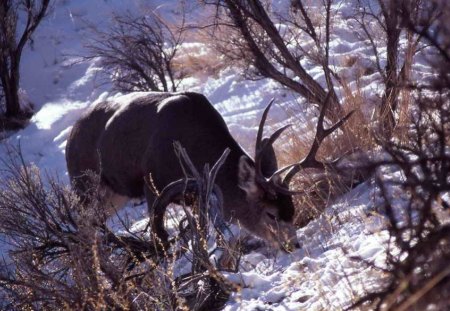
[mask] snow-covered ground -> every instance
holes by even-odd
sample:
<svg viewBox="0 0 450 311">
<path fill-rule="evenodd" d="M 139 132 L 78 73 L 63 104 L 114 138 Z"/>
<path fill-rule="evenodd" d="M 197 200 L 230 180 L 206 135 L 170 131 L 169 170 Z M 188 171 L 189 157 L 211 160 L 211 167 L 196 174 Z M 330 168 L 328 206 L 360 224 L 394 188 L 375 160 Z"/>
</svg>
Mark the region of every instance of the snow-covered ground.
<svg viewBox="0 0 450 311">
<path fill-rule="evenodd" d="M 225 310 L 306 310 L 341 309 L 349 305 L 358 295 L 374 286 L 375 273 L 354 258 L 358 257 L 381 264 L 384 257 L 383 241 L 387 240 L 382 218 L 371 214 L 377 203 L 375 186 L 369 182 L 361 185 L 332 204 L 323 215 L 297 232 L 303 248 L 289 254 L 282 253 L 264 254 L 252 253 L 244 256 L 239 274 L 228 273 L 226 277 L 242 286 L 242 291 L 233 294 Z M 26 161 L 35 163 L 41 170 L 58 174 L 64 182 L 68 183 L 64 153 L 67 138 L 72 125 L 88 107 L 107 98 L 122 101 L 128 100 L 132 97 L 110 93 L 111 86 L 100 82 L 96 74 L 102 70 L 95 61 L 79 62 L 84 52 L 83 39 L 88 33 L 85 22 L 94 21 L 99 24 L 106 24 L 113 11 L 138 10 L 147 5 L 145 0 L 121 1 L 66 0 L 58 2 L 48 19 L 44 21 L 34 37 L 33 48 L 28 47 L 25 53 L 22 68 L 22 87 L 27 96 L 36 105 L 36 112 L 29 126 L 1 143 L 0 156 L 4 157 L 6 152 L 4 146 L 20 144 Z M 184 86 L 188 89 L 204 93 L 224 117 L 234 136 L 250 153 L 261 111 L 271 97 L 275 97 L 279 104 L 271 111 L 270 122 L 274 125 L 285 121 L 288 115 L 283 107 L 298 105 L 299 97 L 283 89 L 271 80 L 247 81 L 239 76 L 236 69 L 227 68 L 214 77 L 191 78 Z M 331 53 L 337 69 L 344 66 L 344 60 L 350 55 L 358 57 L 358 62 L 363 62 L 363 56 L 370 53 L 370 48 L 359 40 L 343 22 L 337 23 L 331 46 Z M 364 91 L 375 96 L 379 90 L 374 76 L 364 76 L 363 85 Z M 346 6 L 344 1 L 335 9 L 345 12 Z M 323 79 L 319 70 L 312 68 L 311 72 L 317 71 L 317 80 Z M 169 6 L 171 2 L 159 1 L 162 6 Z M 145 208 L 140 208 L 142 217 L 146 217 Z M 352 67 L 347 69 L 350 77 Z"/>
</svg>

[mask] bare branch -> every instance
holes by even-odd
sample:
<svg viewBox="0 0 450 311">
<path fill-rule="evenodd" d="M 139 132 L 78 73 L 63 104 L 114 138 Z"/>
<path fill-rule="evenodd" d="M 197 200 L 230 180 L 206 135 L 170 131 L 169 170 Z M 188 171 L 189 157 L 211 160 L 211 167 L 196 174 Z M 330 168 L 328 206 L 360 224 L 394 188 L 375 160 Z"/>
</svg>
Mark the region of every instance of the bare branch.
<svg viewBox="0 0 450 311">
<path fill-rule="evenodd" d="M 184 27 L 185 19 L 184 14 L 178 28 L 171 26 L 155 13 L 150 14 L 144 17 L 133 17 L 129 13 L 122 15 L 115 15 L 113 19 L 114 23 L 107 31 L 101 31 L 92 26 L 93 31 L 96 36 L 88 46 L 90 54 L 87 58 L 101 57 L 101 63 L 107 70 L 117 89 L 125 91 L 149 90 L 158 91 L 175 91 L 185 75 L 181 72 L 175 72 L 173 62 L 184 39 Z"/>
<path fill-rule="evenodd" d="M 322 107 L 328 92 L 332 94 L 330 109 L 327 113 L 329 118 L 337 120 L 343 113 L 334 90 L 333 81 L 337 76 L 329 67 L 329 42 L 322 43 L 317 31 L 302 1 L 297 1 L 305 24 L 301 25 L 282 16 L 270 15 L 269 9 L 265 8 L 261 1 L 257 0 L 248 2 L 231 0 L 217 0 L 206 3 L 216 5 L 217 11 L 227 9 L 224 13 L 228 16 L 218 15 L 218 23 L 229 25 L 231 20 L 231 29 L 238 43 L 231 48 L 224 46 L 229 44 L 229 36 L 219 48 L 228 57 L 234 59 L 245 60 L 248 67 L 247 72 L 253 73 L 253 78 L 268 77 L 297 92 L 308 100 Z M 325 73 L 327 90 L 310 75 L 300 61 L 303 57 L 320 65 Z M 317 55 L 304 50 L 296 39 L 299 29 L 313 39 L 317 48 Z M 328 1 L 326 5 L 328 12 L 325 22 L 327 31 L 325 41 L 330 40 L 331 18 L 331 5 L 332 1 Z M 284 29 L 276 26 L 277 21 L 285 22 L 288 27 Z M 297 49 L 292 49 L 293 42 Z M 220 46 L 220 40 L 216 40 Z M 225 22 L 221 23 L 224 18 Z"/>
</svg>

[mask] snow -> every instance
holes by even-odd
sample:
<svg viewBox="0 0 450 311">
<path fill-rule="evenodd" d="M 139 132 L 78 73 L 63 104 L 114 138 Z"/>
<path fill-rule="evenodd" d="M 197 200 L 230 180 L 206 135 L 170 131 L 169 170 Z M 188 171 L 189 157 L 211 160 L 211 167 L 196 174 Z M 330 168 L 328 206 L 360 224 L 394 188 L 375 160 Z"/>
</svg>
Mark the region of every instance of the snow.
<svg viewBox="0 0 450 311">
<path fill-rule="evenodd" d="M 372 181 L 361 185 L 332 204 L 323 215 L 297 231 L 302 247 L 290 254 L 274 251 L 263 253 L 251 253 L 243 256 L 239 273 L 226 273 L 227 278 L 241 286 L 241 291 L 233 294 L 224 310 L 305 310 L 342 309 L 349 305 L 354 297 L 375 286 L 376 273 L 355 258 L 360 258 L 382 265 L 385 254 L 385 242 L 387 238 L 383 217 L 375 213 L 377 204 L 376 186 Z M 1 143 L 0 153 L 3 158 L 7 152 L 6 146 L 20 144 L 26 161 L 34 163 L 42 170 L 58 174 L 68 184 L 64 150 L 71 127 L 87 108 L 107 99 L 125 103 L 144 94 L 140 92 L 126 95 L 111 93 L 111 85 L 99 82 L 97 74 L 103 70 L 97 64 L 97 60 L 79 61 L 84 52 L 84 38 L 88 33 L 86 21 L 106 24 L 113 11 L 137 10 L 145 6 L 146 0 L 118 1 L 65 0 L 58 3 L 49 17 L 38 30 L 34 38 L 33 48 L 27 47 L 22 66 L 22 89 L 36 106 L 36 112 L 27 128 L 15 134 Z M 235 138 L 251 155 L 258 121 L 263 109 L 272 97 L 278 102 L 270 114 L 270 122 L 273 126 L 293 122 L 298 130 L 307 127 L 287 114 L 288 109 L 299 109 L 306 111 L 296 95 L 287 91 L 271 80 L 247 81 L 239 76 L 236 69 L 227 68 L 214 77 L 192 78 L 184 82 L 183 87 L 205 94 L 223 116 Z M 357 65 L 365 64 L 370 50 L 343 22 L 336 26 L 330 48 L 336 68 L 342 68 L 348 57 L 357 55 L 356 64 L 346 68 L 348 77 L 354 77 Z M 120 215 L 125 215 L 136 230 L 142 230 L 147 225 L 145 204 L 137 207 L 128 206 Z M 379 92 L 375 74 L 361 77 L 363 91 L 375 97 Z M 201 43 L 186 43 L 185 49 L 197 51 L 201 56 L 209 52 Z M 311 73 L 319 80 L 324 78 L 319 68 L 311 68 Z M 110 226 L 119 231 L 121 225 L 111 219 Z M 348 10 L 348 4 L 339 3 L 339 10 Z"/>
<path fill-rule="evenodd" d="M 345 307 L 351 299 L 352 294 L 369 286 L 370 270 L 358 266 L 358 261 L 351 259 L 359 257 L 367 260 L 382 259 L 384 251 L 383 241 L 386 237 L 383 232 L 369 233 L 365 231 L 365 222 L 370 220 L 363 210 L 364 204 L 362 200 L 369 189 L 363 190 L 363 195 L 336 205 L 328 209 L 326 214 L 315 220 L 297 232 L 303 248 L 291 254 L 279 254 L 274 258 L 262 260 L 250 272 L 242 272 L 244 282 L 247 286 L 246 290 L 241 293 L 241 299 L 246 303 L 237 302 L 229 305 L 228 310 L 237 310 L 241 307 L 250 310 L 254 310 L 263 303 L 266 309 L 269 305 L 276 310 L 321 310 L 325 308 L 338 309 Z M 254 270 L 260 270 L 255 275 Z M 345 214 L 352 214 L 346 218 Z"/>
</svg>

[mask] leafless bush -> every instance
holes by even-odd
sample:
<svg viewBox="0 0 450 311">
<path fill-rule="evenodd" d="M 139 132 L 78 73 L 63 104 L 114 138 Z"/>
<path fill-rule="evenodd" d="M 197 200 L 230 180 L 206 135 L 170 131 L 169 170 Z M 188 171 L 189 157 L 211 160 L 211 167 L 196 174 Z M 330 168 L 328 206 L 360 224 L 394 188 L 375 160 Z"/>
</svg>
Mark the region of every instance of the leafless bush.
<svg viewBox="0 0 450 311">
<path fill-rule="evenodd" d="M 219 170 L 225 161 L 229 153 L 228 148 L 210 170 L 208 164 L 205 165 L 202 174 L 198 172 L 187 154 L 186 150 L 178 143 L 175 143 L 175 149 L 183 169 L 186 178 L 179 181 L 179 185 L 184 186 L 186 192 L 190 185 L 194 186 L 194 190 L 197 195 L 193 204 L 194 214 L 186 212 L 186 221 L 190 235 L 190 240 L 192 244 L 190 257 L 192 258 L 192 267 L 190 272 L 177 278 L 178 287 L 181 294 L 186 300 L 188 305 L 191 310 L 220 310 L 231 292 L 237 289 L 235 285 L 225 279 L 209 259 L 210 255 L 208 251 L 208 240 L 210 240 L 210 232 L 207 224 L 209 218 L 214 223 L 215 229 L 220 236 L 220 241 L 223 248 L 225 240 L 232 237 L 232 235 L 225 223 L 222 214 L 222 199 L 220 189 L 214 185 L 215 179 Z M 198 290 L 192 290 L 192 288 L 197 288 L 202 284 Z M 224 252 L 233 251 L 229 249 Z M 189 176 L 193 176 L 193 178 L 189 179 Z M 186 236 L 183 238 L 187 241 Z M 186 232 L 186 229 L 181 230 Z"/>
<path fill-rule="evenodd" d="M 50 177 L 44 178 L 35 166 L 26 166 L 20 155 L 4 162 L 3 178 L 0 187 L 0 233 L 10 249 L 0 268 L 0 286 L 1 308 L 6 310 L 27 309 L 72 309 L 76 310 L 119 309 L 144 310 L 177 310 L 185 308 L 196 310 L 218 308 L 223 305 L 233 287 L 210 262 L 205 243 L 209 238 L 208 219 L 194 213 L 188 226 L 183 226 L 179 236 L 175 237 L 175 241 L 191 239 L 196 246 L 187 254 L 188 245 L 184 244 L 185 250 L 174 249 L 161 251 L 159 238 L 152 239 L 128 229 L 128 235 L 120 236 L 110 231 L 105 224 L 107 209 L 94 197 L 88 205 L 80 203 L 79 198 L 66 186 L 61 186 L 58 180 Z M 193 262 L 192 272 L 178 277 L 175 270 L 176 261 L 184 256 Z M 204 190 L 211 191 L 214 173 L 221 165 L 214 167 L 212 175 L 208 172 Z M 197 192 L 201 198 L 198 207 L 206 211 L 208 192 Z"/>
<path fill-rule="evenodd" d="M 254 79 L 265 77 L 270 78 L 298 93 L 312 103 L 322 106 L 328 93 L 332 93 L 332 102 L 328 116 L 334 121 L 345 115 L 339 103 L 334 87 L 337 77 L 329 65 L 329 48 L 332 13 L 331 8 L 332 1 L 324 1 L 323 8 L 324 14 L 319 17 L 321 23 L 315 23 L 312 12 L 307 10 L 302 1 L 295 1 L 295 5 L 282 12 L 274 12 L 261 1 L 255 1 L 213 0 L 215 1 L 203 1 L 216 7 L 214 26 L 211 30 L 211 34 L 218 49 L 224 56 L 233 61 L 243 63 L 246 67 L 247 76 Z M 314 79 L 308 72 L 306 68 L 311 65 L 319 65 L 324 75 L 324 83 L 322 84 Z M 304 44 L 306 36 L 308 43 Z M 282 22 L 284 27 L 279 26 Z"/>
<path fill-rule="evenodd" d="M 438 10 L 432 9 L 432 1 L 409 0 L 397 1 L 389 1 L 383 0 L 373 1 L 358 0 L 353 19 L 357 24 L 356 30 L 370 45 L 374 58 L 373 65 L 377 70 L 384 85 L 384 90 L 378 115 L 379 129 L 384 131 L 386 137 L 392 136 L 395 127 L 407 116 L 411 90 L 407 86 L 415 80 L 413 72 L 414 59 L 417 53 L 426 48 L 421 34 L 413 31 L 405 24 L 404 19 L 406 10 L 410 20 L 415 20 L 415 24 L 421 24 L 422 29 L 428 29 L 440 14 Z"/>
<path fill-rule="evenodd" d="M 345 78 L 333 69 L 330 54 L 330 39 L 333 34 L 333 24 L 338 15 L 338 10 L 333 8 L 334 1 L 323 1 L 319 4 L 300 0 L 291 1 L 291 7 L 280 7 L 270 1 L 254 1 L 212 0 L 203 2 L 217 8 L 212 25 L 207 25 L 217 50 L 230 60 L 244 66 L 246 75 L 251 79 L 270 78 L 301 95 L 309 102 L 322 106 L 327 92 L 332 92 L 333 103 L 327 117 L 333 120 L 343 116 L 349 97 Z M 370 45 L 373 58 L 373 68 L 378 71 L 383 84 L 383 88 L 376 118 L 377 132 L 382 131 L 386 137 L 390 137 L 400 122 L 407 117 L 410 92 L 407 86 L 414 82 L 413 67 L 416 54 L 426 48 L 422 33 L 412 31 L 404 22 L 401 12 L 408 11 L 411 20 L 416 20 L 422 29 L 427 29 L 441 13 L 439 8 L 444 1 L 422 1 L 418 0 L 388 1 L 384 0 L 374 1 L 357 0 L 355 4 L 355 12 L 348 24 Z M 320 80 L 314 79 L 308 70 L 313 66 L 323 69 Z M 341 98 L 336 91 L 343 89 L 345 94 Z"/>
<path fill-rule="evenodd" d="M 385 267 L 378 268 L 385 273 L 386 278 L 381 284 L 379 289 L 369 294 L 354 306 L 369 302 L 375 310 L 423 310 L 430 307 L 439 310 L 447 310 L 450 306 L 450 271 L 448 264 L 450 257 L 450 219 L 448 213 L 449 206 L 448 197 L 450 189 L 450 155 L 448 147 L 450 142 L 450 51 L 447 39 L 441 40 L 441 36 L 449 33 L 447 19 L 450 12 L 447 7 L 431 27 L 424 27 L 409 14 L 402 16 L 410 30 L 423 36 L 434 49 L 433 67 L 436 74 L 435 78 L 423 81 L 411 88 L 412 101 L 411 124 L 404 140 L 379 140 L 388 156 L 386 161 L 374 164 L 379 173 L 378 182 L 384 202 L 382 209 L 389 223 L 389 239 Z M 387 180 L 383 177 L 385 170 L 397 171 L 401 175 Z"/>
<path fill-rule="evenodd" d="M 14 160 L 5 163 L 6 167 L 3 173 L 6 180 L 2 183 L 0 191 L 0 232 L 9 244 L 11 249 L 0 270 L 0 285 L 4 298 L 2 308 L 7 309 L 59 309 L 63 308 L 82 309 L 98 309 L 104 306 L 137 308 L 144 300 L 143 306 L 154 302 L 149 297 L 151 283 L 133 277 L 134 272 L 126 270 L 126 262 L 122 253 L 118 251 L 118 243 L 111 243 L 111 235 L 101 221 L 105 217 L 102 213 L 101 206 L 90 206 L 81 208 L 79 200 L 67 187 L 61 186 L 57 179 L 43 179 L 35 166 L 24 166 L 23 160 Z M 120 248 L 130 255 L 129 248 L 121 246 Z M 157 272 L 148 269 L 152 274 Z"/>
<path fill-rule="evenodd" d="M 93 26 L 94 38 L 88 45 L 89 58 L 101 57 L 100 65 L 107 71 L 118 90 L 125 91 L 175 91 L 185 74 L 175 69 L 174 60 L 184 39 L 184 14 L 181 18 L 180 26 L 171 25 L 155 12 L 151 12 L 145 16 L 137 17 L 133 16 L 129 13 L 114 16 L 110 28 L 104 31 L 97 29 Z"/>
<path fill-rule="evenodd" d="M 423 94 L 417 99 L 418 109 L 415 121 L 409 135 L 410 143 L 384 142 L 383 146 L 390 158 L 386 163 L 390 167 L 401 171 L 402 176 L 395 180 L 386 181 L 381 175 L 378 182 L 384 202 L 382 209 L 388 220 L 390 237 L 387 252 L 386 267 L 379 268 L 387 274 L 387 279 L 382 283 L 381 290 L 371 293 L 361 301 L 373 301 L 372 307 L 378 310 L 409 310 L 413 307 L 422 311 L 426 306 L 433 305 L 440 310 L 449 309 L 450 287 L 450 271 L 447 266 L 450 259 L 450 230 L 447 198 L 450 188 L 450 156 L 448 148 L 450 133 L 450 120 L 448 96 L 449 88 L 443 95 L 429 97 Z"/>
</svg>

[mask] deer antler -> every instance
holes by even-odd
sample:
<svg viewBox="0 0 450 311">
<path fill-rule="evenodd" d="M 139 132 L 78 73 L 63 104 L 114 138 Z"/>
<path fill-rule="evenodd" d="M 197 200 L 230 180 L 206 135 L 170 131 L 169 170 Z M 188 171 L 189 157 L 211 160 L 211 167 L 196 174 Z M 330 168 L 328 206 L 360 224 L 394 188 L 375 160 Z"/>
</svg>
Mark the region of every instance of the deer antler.
<svg viewBox="0 0 450 311">
<path fill-rule="evenodd" d="M 307 156 L 302 160 L 296 163 L 282 168 L 278 170 L 272 175 L 271 179 L 275 176 L 281 174 L 286 171 L 288 172 L 283 180 L 284 184 L 288 185 L 295 174 L 299 172 L 303 168 L 311 168 L 326 169 L 335 168 L 336 163 L 341 159 L 339 157 L 333 161 L 329 162 L 321 162 L 316 159 L 316 155 L 320 146 L 324 139 L 345 123 L 351 116 L 354 112 L 354 110 L 350 111 L 347 115 L 338 121 L 328 129 L 324 129 L 324 121 L 325 113 L 329 105 L 331 95 L 330 91 L 327 96 L 323 106 L 320 112 L 317 125 L 316 132 L 313 143 Z"/>
<path fill-rule="evenodd" d="M 330 162 L 321 162 L 316 159 L 316 155 L 323 140 L 340 127 L 349 119 L 355 110 L 350 111 L 347 115 L 338 121 L 328 129 L 325 129 L 324 125 L 325 113 L 329 105 L 331 96 L 331 92 L 329 92 L 321 109 L 316 129 L 316 134 L 313 143 L 307 156 L 299 162 L 280 168 L 269 177 L 264 176 L 262 172 L 261 165 L 262 157 L 268 146 L 272 145 L 285 129 L 292 125 L 290 124 L 282 127 L 277 130 L 266 140 L 262 139 L 264 126 L 269 110 L 275 99 L 271 100 L 265 109 L 261 118 L 258 130 L 255 148 L 255 161 L 256 179 L 258 183 L 267 190 L 275 190 L 281 193 L 290 195 L 297 194 L 298 192 L 288 190 L 287 186 L 295 174 L 299 172 L 303 168 L 312 168 L 325 169 L 334 168 L 336 163 L 341 159 L 339 158 Z M 288 171 L 281 185 L 275 182 L 276 178 L 286 171 Z"/>
<path fill-rule="evenodd" d="M 279 137 L 282 133 L 282 132 L 292 125 L 290 124 L 286 125 L 278 129 L 267 139 L 263 139 L 263 131 L 265 122 L 267 118 L 268 113 L 271 107 L 274 102 L 273 98 L 266 107 L 262 115 L 258 129 L 255 147 L 255 177 L 258 184 L 268 191 L 272 190 L 276 190 L 278 192 L 290 195 L 294 193 L 290 191 L 285 187 L 281 186 L 274 182 L 274 174 L 268 179 L 262 172 L 261 164 L 263 155 L 267 150 L 268 146 L 271 146 Z"/>
</svg>

